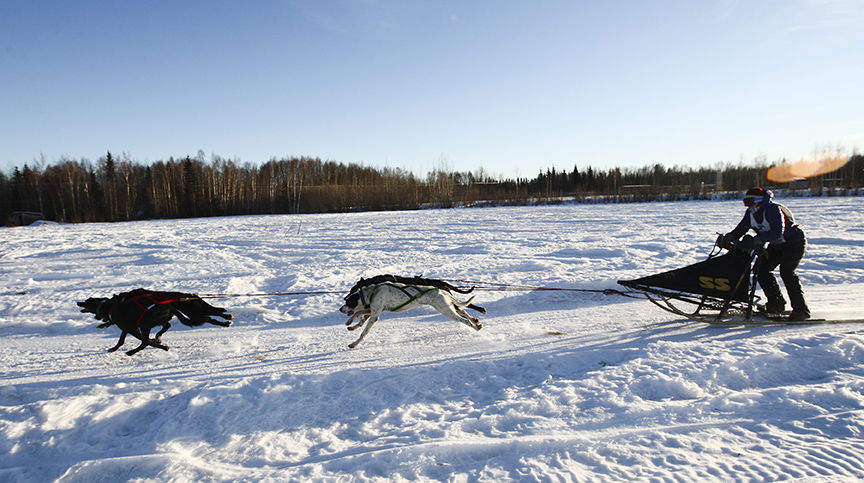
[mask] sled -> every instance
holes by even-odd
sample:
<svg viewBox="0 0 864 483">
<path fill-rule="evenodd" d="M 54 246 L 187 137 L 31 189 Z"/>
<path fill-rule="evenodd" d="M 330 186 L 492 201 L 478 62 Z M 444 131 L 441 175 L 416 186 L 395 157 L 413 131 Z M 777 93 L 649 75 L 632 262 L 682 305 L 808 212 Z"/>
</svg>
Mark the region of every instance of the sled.
<svg viewBox="0 0 864 483">
<path fill-rule="evenodd" d="M 620 285 L 642 292 L 652 303 L 669 312 L 698 321 L 712 323 L 733 320 L 751 320 L 759 297 L 755 295 L 756 282 L 755 277 L 759 260 L 754 249 L 744 249 L 740 244 L 731 248 L 723 255 L 719 236 L 707 260 L 681 268 L 632 280 L 618 280 Z"/>
<path fill-rule="evenodd" d="M 737 243 L 726 249 L 720 246 L 721 240 L 719 236 L 707 260 L 681 268 L 632 280 L 618 280 L 619 284 L 641 292 L 653 303 L 668 312 L 700 322 L 723 325 L 790 325 L 853 323 L 864 323 L 864 319 L 835 319 L 811 318 L 804 320 L 792 320 L 781 314 L 768 314 L 753 310 L 759 308 L 759 296 L 755 295 L 756 280 L 760 259 L 749 243 Z M 724 249 L 728 251 L 721 255 Z"/>
</svg>

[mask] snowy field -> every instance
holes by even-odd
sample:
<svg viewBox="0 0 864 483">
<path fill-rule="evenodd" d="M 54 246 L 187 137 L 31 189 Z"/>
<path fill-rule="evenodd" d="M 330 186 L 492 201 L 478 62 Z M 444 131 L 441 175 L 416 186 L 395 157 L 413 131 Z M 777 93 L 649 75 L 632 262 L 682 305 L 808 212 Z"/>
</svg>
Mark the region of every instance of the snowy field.
<svg viewBox="0 0 864 483">
<path fill-rule="evenodd" d="M 237 297 L 211 300 L 236 315 L 235 326 L 189 328 L 177 323 L 162 337 L 170 352 L 149 348 L 132 357 L 107 351 L 120 335 L 116 326 L 100 332 L 92 315 L 80 313 L 75 302 L 140 287 L 184 292 L 245 294 L 293 291 L 346 291 L 359 277 L 385 273 L 551 287 L 593 289 L 618 288 L 616 281 L 676 268 L 705 259 L 718 232 L 730 231 L 744 212 L 740 201 L 488 208 L 379 213 L 221 218 L 78 225 L 47 225 L 0 229 L 0 481 L 407 481 L 852 481 L 864 478 L 864 324 L 751 327 L 717 327 L 680 319 L 644 301 L 600 293 L 480 291 L 475 302 L 489 310 L 478 333 L 427 308 L 384 316 L 357 350 L 346 347 L 359 334 L 345 330 L 340 295 Z M 785 199 L 812 242 L 800 272 L 814 317 L 864 317 L 864 198 Z M 130 336 L 124 351 L 138 345 Z"/>
</svg>

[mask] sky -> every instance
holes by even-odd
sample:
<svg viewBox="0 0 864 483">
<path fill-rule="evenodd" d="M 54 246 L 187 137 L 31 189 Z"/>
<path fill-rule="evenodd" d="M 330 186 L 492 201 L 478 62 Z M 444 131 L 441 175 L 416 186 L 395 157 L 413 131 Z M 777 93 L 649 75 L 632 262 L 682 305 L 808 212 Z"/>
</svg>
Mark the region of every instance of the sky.
<svg viewBox="0 0 864 483">
<path fill-rule="evenodd" d="M 657 1 L 310 1 L 80 1 L 3 0 L 0 4 L 0 169 L 7 172 L 16 166 L 67 159 L 96 161 L 108 151 L 144 164 L 201 153 L 252 163 L 293 156 L 405 169 L 421 175 L 431 170 L 479 171 L 498 177 L 532 177 L 546 168 L 674 166 L 713 166 L 718 163 L 789 160 L 838 149 L 849 154 L 864 151 L 864 28 L 864 4 L 857 0 Z"/>
</svg>

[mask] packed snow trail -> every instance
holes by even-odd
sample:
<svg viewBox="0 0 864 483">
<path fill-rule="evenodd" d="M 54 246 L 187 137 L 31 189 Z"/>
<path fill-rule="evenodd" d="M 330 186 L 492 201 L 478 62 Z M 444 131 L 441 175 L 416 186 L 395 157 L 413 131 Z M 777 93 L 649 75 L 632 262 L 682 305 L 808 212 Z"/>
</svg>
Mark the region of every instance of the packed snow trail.
<svg viewBox="0 0 864 483">
<path fill-rule="evenodd" d="M 117 328 L 99 331 L 91 314 L 80 314 L 74 302 L 136 288 L 207 293 L 260 293 L 348 289 L 359 277 L 385 273 L 569 288 L 617 288 L 615 281 L 675 268 L 704 259 L 717 232 L 733 227 L 743 211 L 740 202 L 682 202 L 623 205 L 574 205 L 331 215 L 265 216 L 79 225 L 52 224 L 0 230 L 0 368 L 0 481 L 249 480 L 330 479 L 478 481 L 574 480 L 578 481 L 864 479 L 864 329 L 861 325 L 721 327 L 681 320 L 645 301 L 594 293 L 552 292 L 482 292 L 476 301 L 489 310 L 478 333 L 427 309 L 384 315 L 358 350 L 346 349 L 356 335 L 345 330 L 339 294 L 219 299 L 236 318 L 232 328 L 175 326 L 162 337 L 171 351 L 146 349 L 133 357 L 104 351 L 116 342 Z M 858 317 L 864 288 L 864 198 L 782 199 L 802 223 L 812 243 L 799 270 L 814 316 Z"/>
</svg>

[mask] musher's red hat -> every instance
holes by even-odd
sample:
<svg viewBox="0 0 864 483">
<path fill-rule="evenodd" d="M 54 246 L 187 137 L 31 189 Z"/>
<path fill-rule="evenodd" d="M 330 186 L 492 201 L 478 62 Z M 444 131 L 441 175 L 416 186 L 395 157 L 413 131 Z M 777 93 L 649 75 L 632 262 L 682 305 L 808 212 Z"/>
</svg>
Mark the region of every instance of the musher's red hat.
<svg viewBox="0 0 864 483">
<path fill-rule="evenodd" d="M 760 187 L 753 187 L 748 189 L 743 200 L 744 205 L 748 206 L 752 206 L 756 203 L 761 202 L 767 197 L 768 193 L 764 188 Z"/>
</svg>

